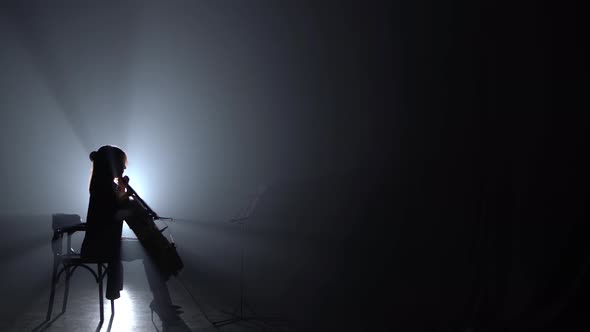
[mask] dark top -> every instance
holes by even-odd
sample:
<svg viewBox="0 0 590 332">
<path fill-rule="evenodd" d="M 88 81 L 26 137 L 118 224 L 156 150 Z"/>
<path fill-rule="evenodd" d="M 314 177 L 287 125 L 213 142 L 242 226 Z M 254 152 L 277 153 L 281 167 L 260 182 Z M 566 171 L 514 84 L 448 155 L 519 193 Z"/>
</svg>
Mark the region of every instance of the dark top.
<svg viewBox="0 0 590 332">
<path fill-rule="evenodd" d="M 113 182 L 113 185 L 97 186 L 91 191 L 90 195 L 87 218 L 86 217 L 87 228 L 81 251 L 82 257 L 88 259 L 109 262 L 120 258 L 120 245 L 123 221 L 115 218 L 116 212 L 122 207 L 117 195 L 116 186 Z"/>
</svg>

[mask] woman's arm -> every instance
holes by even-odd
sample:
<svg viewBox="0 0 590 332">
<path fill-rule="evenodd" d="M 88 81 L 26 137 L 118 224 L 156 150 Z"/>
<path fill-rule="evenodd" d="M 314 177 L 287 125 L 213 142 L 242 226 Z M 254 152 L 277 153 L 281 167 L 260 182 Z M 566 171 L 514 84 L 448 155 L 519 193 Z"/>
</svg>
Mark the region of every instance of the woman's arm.
<svg viewBox="0 0 590 332">
<path fill-rule="evenodd" d="M 129 198 L 131 194 L 126 189 L 129 182 L 129 176 L 125 176 L 121 178 L 117 178 L 116 182 L 116 195 L 119 203 L 122 204 L 127 204 L 129 200 Z"/>
</svg>

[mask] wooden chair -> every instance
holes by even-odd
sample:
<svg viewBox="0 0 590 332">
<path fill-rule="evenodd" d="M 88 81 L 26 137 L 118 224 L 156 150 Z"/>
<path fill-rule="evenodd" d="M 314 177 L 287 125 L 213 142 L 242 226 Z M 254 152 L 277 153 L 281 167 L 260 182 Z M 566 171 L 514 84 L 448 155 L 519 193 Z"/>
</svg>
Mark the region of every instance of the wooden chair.
<svg viewBox="0 0 590 332">
<path fill-rule="evenodd" d="M 82 223 L 80 215 L 70 214 L 53 214 L 52 218 L 53 236 L 52 240 L 53 262 L 51 289 L 46 321 L 50 320 L 52 315 L 56 286 L 62 273 L 65 273 L 65 288 L 62 306 L 62 313 L 66 312 L 70 283 L 70 279 L 75 271 L 80 267 L 90 271 L 98 284 L 100 315 L 100 322 L 104 321 L 103 294 L 103 280 L 106 275 L 108 267 L 107 262 L 101 262 L 82 259 L 79 253 L 72 249 L 72 235 L 77 232 L 84 232 L 86 229 L 86 223 Z M 114 301 L 111 299 L 111 314 L 114 315 Z M 67 240 L 64 252 L 64 234 Z M 93 267 L 96 266 L 96 271 Z"/>
</svg>

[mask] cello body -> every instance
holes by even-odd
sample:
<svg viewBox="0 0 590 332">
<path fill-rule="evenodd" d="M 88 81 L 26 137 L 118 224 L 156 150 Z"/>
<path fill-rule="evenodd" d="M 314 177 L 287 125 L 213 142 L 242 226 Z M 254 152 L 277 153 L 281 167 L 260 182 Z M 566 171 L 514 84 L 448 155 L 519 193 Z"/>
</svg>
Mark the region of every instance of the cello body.
<svg viewBox="0 0 590 332">
<path fill-rule="evenodd" d="M 177 275 L 184 266 L 182 260 L 177 251 L 175 244 L 167 239 L 162 233 L 165 228 L 161 230 L 158 228 L 154 220 L 159 218 L 137 195 L 133 190 L 128 187 L 133 194 L 129 200 L 130 215 L 124 219 L 130 228 L 136 235 L 139 241 L 162 275 L 167 281 L 171 275 Z"/>
</svg>

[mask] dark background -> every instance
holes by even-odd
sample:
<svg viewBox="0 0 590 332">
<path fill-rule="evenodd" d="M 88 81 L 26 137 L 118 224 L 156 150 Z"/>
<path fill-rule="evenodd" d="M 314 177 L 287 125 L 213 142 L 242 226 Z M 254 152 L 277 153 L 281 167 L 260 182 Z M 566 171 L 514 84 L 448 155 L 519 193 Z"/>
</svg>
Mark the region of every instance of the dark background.
<svg viewBox="0 0 590 332">
<path fill-rule="evenodd" d="M 47 288 L 50 263 L 51 212 L 77 213 L 85 218 L 89 169 L 88 153 L 104 144 L 116 144 L 128 152 L 131 184 L 158 213 L 178 218 L 170 227 L 187 266 L 182 276 L 211 309 L 235 303 L 240 247 L 245 247 L 247 295 L 251 310 L 289 317 L 300 330 L 344 330 L 461 331 L 472 327 L 475 331 L 588 328 L 588 231 L 585 221 L 587 199 L 586 124 L 581 118 L 587 108 L 579 8 L 573 5 L 550 6 L 539 2 L 501 4 L 470 1 L 397 1 L 393 2 L 303 1 L 127 2 L 3 1 L 0 14 L 1 200 L 0 204 L 2 293 L 16 300 L 2 303 L 2 321 L 8 321 L 34 293 Z M 252 217 L 241 227 L 229 222 L 264 188 Z"/>
</svg>

